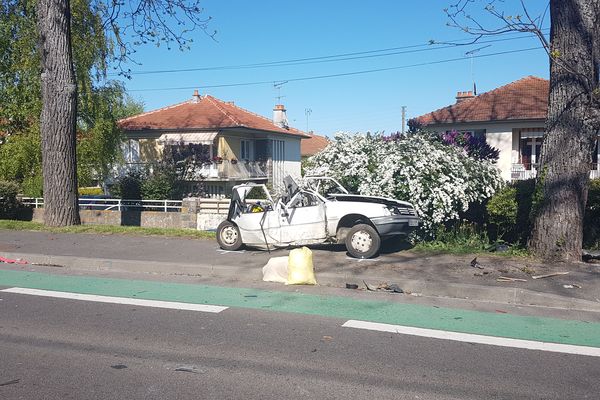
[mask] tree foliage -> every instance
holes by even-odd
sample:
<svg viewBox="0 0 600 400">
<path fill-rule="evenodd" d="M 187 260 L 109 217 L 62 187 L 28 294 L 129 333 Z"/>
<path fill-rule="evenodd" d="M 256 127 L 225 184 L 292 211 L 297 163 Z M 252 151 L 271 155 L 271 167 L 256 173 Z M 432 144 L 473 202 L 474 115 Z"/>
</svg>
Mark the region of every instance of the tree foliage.
<svg viewBox="0 0 600 400">
<path fill-rule="evenodd" d="M 6 133 L 0 145 L 0 178 L 19 182 L 23 193 L 30 196 L 42 196 L 42 173 L 39 123 L 41 109 L 39 61 L 35 15 L 34 2 L 0 1 L 0 111 L 0 130 Z M 73 53 L 78 90 L 77 141 L 79 183 L 84 186 L 93 184 L 107 175 L 109 167 L 119 156 L 121 134 L 116 124 L 117 120 L 143 111 L 143 104 L 128 96 L 120 83 L 104 80 L 107 64 L 107 58 L 112 46 L 105 33 L 101 16 L 90 7 L 90 3 L 85 0 L 72 0 L 71 4 L 72 14 L 72 33 Z"/>
</svg>

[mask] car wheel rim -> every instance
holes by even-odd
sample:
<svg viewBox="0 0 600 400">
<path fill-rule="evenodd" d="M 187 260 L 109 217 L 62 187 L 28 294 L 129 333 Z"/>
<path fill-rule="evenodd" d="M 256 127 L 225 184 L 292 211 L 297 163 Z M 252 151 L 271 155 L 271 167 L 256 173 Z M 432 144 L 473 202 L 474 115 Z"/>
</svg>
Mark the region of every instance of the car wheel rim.
<svg viewBox="0 0 600 400">
<path fill-rule="evenodd" d="M 228 245 L 233 245 L 237 240 L 238 234 L 236 229 L 232 226 L 226 226 L 221 232 L 221 237 L 224 243 Z"/>
<path fill-rule="evenodd" d="M 353 234 L 351 240 L 352 247 L 356 250 L 362 253 L 369 251 L 372 245 L 372 240 L 371 235 L 367 232 L 362 230 Z"/>
</svg>

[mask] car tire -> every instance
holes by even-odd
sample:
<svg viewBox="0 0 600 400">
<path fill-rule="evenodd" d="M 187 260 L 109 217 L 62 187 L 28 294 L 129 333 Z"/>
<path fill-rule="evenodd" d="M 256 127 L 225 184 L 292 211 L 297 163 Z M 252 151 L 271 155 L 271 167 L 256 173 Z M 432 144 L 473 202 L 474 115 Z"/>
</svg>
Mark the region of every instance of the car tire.
<svg viewBox="0 0 600 400">
<path fill-rule="evenodd" d="M 348 252 L 352 257 L 364 259 L 367 258 L 371 258 L 378 254 L 381 244 L 381 239 L 378 233 L 371 225 L 365 224 L 357 224 L 351 228 L 348 232 L 345 240 L 345 244 Z"/>
<path fill-rule="evenodd" d="M 217 228 L 216 234 L 216 238 L 219 245 L 221 249 L 225 250 L 234 251 L 239 250 L 243 245 L 240 233 L 238 227 L 233 223 L 229 221 L 223 221 Z"/>
</svg>

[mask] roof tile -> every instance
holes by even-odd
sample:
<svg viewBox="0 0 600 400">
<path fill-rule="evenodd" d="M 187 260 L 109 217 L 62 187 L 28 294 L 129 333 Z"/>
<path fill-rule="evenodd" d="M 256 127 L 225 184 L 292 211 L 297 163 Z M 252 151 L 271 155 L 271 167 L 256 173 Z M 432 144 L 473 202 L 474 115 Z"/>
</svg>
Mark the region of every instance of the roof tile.
<svg viewBox="0 0 600 400">
<path fill-rule="evenodd" d="M 515 120 L 540 119 L 546 119 L 548 103 L 549 84 L 548 80 L 532 76 L 528 76 L 521 79 L 477 96 L 418 117 L 418 119 L 423 125 L 473 122 Z"/>
<path fill-rule="evenodd" d="M 303 157 L 307 156 L 311 156 L 319 152 L 325 148 L 329 144 L 329 140 L 325 137 L 313 134 L 312 133 L 310 139 L 303 139 L 301 142 L 301 156 Z"/>
<path fill-rule="evenodd" d="M 304 137 L 311 137 L 304 132 L 291 127 L 283 128 L 276 125 L 269 119 L 241 108 L 231 103 L 222 101 L 209 95 L 199 97 L 198 101 L 192 100 L 144 113 L 120 120 L 118 125 L 126 131 L 147 130 L 200 129 L 244 128 L 296 135 Z"/>
</svg>

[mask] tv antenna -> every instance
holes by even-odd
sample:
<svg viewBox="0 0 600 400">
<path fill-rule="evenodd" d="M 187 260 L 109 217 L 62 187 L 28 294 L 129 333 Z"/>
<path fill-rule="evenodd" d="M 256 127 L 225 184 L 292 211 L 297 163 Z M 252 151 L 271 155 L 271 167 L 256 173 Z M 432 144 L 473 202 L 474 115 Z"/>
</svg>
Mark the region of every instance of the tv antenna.
<svg viewBox="0 0 600 400">
<path fill-rule="evenodd" d="M 470 65 L 471 77 L 473 84 L 473 95 L 477 95 L 476 85 L 474 75 L 473 59 L 474 55 L 483 49 L 490 47 L 491 47 L 491 45 L 487 45 L 469 51 L 465 53 L 465 56 L 469 56 L 470 58 Z"/>
<path fill-rule="evenodd" d="M 273 86 L 278 92 L 278 96 L 276 96 L 276 98 L 278 102 L 278 104 L 281 104 L 281 99 L 287 96 L 281 96 L 281 90 L 282 86 L 289 82 L 287 81 L 281 81 L 279 82 L 274 82 Z"/>
<path fill-rule="evenodd" d="M 306 132 L 309 132 L 309 117 L 312 113 L 312 109 L 308 108 L 305 109 L 306 123 Z"/>
</svg>

